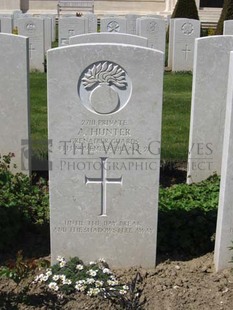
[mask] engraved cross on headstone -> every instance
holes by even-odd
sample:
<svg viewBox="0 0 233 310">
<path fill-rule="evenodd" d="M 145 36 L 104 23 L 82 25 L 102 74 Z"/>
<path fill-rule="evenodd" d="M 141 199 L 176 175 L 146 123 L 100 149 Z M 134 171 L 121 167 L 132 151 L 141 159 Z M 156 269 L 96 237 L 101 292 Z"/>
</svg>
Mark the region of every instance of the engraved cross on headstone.
<svg viewBox="0 0 233 310">
<path fill-rule="evenodd" d="M 102 157 L 101 158 L 101 177 L 99 178 L 87 178 L 89 177 L 85 176 L 85 184 L 101 184 L 101 212 L 100 216 L 107 216 L 106 211 L 107 213 L 107 184 L 118 184 L 122 185 L 122 176 L 118 178 L 108 178 L 107 176 L 107 172 L 105 164 L 106 164 L 108 158 Z"/>
<path fill-rule="evenodd" d="M 188 44 L 186 44 L 185 47 L 186 48 L 181 51 L 185 53 L 185 59 L 187 62 L 188 57 L 188 53 L 192 51 L 189 49 L 188 48 Z"/>
<path fill-rule="evenodd" d="M 35 49 L 32 44 L 31 42 L 29 45 L 29 57 L 32 58 L 32 51 L 35 51 Z"/>
<path fill-rule="evenodd" d="M 74 29 L 72 29 L 68 30 L 69 37 L 70 36 L 74 36 L 75 34 L 75 33 Z"/>
</svg>

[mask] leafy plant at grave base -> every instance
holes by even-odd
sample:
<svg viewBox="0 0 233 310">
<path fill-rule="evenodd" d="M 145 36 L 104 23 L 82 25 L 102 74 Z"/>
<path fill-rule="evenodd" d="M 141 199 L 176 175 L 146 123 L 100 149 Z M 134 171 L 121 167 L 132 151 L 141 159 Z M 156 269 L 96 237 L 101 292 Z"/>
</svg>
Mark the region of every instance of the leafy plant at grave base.
<svg viewBox="0 0 233 310">
<path fill-rule="evenodd" d="M 11 167 L 11 161 L 14 156 L 13 152 L 6 155 L 0 156 L 0 250 L 2 251 L 6 249 L 17 241 L 17 237 L 27 228 L 31 226 L 40 226 L 48 224 L 49 217 L 48 190 L 47 183 L 41 178 L 36 185 L 33 185 L 30 178 L 22 173 L 13 174 L 10 169 Z"/>
<path fill-rule="evenodd" d="M 31 271 L 36 269 L 38 267 L 38 263 L 33 259 L 24 259 L 23 256 L 22 251 L 19 251 L 16 256 L 16 260 L 11 260 L 7 262 L 6 266 L 4 266 L 0 267 L 0 277 L 5 277 L 11 279 L 18 285 L 22 280 L 28 276 Z"/>
<path fill-rule="evenodd" d="M 105 261 L 101 259 L 97 262 L 92 262 L 88 265 L 84 265 L 82 261 L 77 257 L 71 258 L 68 262 L 62 257 L 57 257 L 58 263 L 47 269 L 45 273 L 42 273 L 36 276 L 35 280 L 32 282 L 35 284 L 45 284 L 48 291 L 57 293 L 58 298 L 64 295 L 68 295 L 74 293 L 82 292 L 86 294 L 91 297 L 99 295 L 108 298 L 110 291 L 122 295 L 126 294 L 129 288 L 127 285 L 121 285 L 117 280 L 110 269 Z"/>
<path fill-rule="evenodd" d="M 225 20 L 229 20 L 233 19 L 233 4 L 232 0 L 224 0 L 223 7 L 219 20 L 217 26 L 216 30 L 216 34 L 219 35 L 223 34 L 223 28 L 224 22 Z"/>
<path fill-rule="evenodd" d="M 4 309 L 17 309 L 13 306 L 20 304 L 18 303 L 30 304 L 30 299 L 28 295 L 28 292 L 30 288 L 31 283 L 27 281 L 28 278 L 38 267 L 43 268 L 50 266 L 50 262 L 43 259 L 39 260 L 33 259 L 24 259 L 22 252 L 23 251 L 19 251 L 16 256 L 16 260 L 9 260 L 5 266 L 0 266 L 0 278 L 5 278 L 12 279 L 16 283 L 17 287 L 17 293 L 13 292 L 5 293 L 0 292 L 0 307 Z M 27 280 L 21 285 L 20 285 L 23 280 Z"/>
<path fill-rule="evenodd" d="M 173 252 L 178 253 L 184 253 L 186 256 L 191 255 L 199 255 L 207 252 L 213 249 L 213 242 L 212 238 L 215 232 L 219 191 L 219 185 L 220 181 L 218 176 L 214 175 L 208 179 L 199 183 L 190 185 L 185 184 L 175 185 L 169 188 L 164 189 L 160 188 L 158 227 L 158 251 L 161 253 Z"/>
<path fill-rule="evenodd" d="M 145 304 L 146 300 L 147 299 L 141 300 L 143 301 L 140 300 L 143 289 L 142 286 L 143 279 L 139 272 L 138 272 L 132 281 L 132 282 L 127 284 L 128 288 L 128 292 L 125 294 L 120 294 L 119 291 L 115 291 L 109 290 L 109 291 L 105 293 L 107 299 L 108 298 L 114 304 L 119 306 L 123 309 L 132 310 L 137 310 L 144 309 L 141 307 Z"/>
</svg>

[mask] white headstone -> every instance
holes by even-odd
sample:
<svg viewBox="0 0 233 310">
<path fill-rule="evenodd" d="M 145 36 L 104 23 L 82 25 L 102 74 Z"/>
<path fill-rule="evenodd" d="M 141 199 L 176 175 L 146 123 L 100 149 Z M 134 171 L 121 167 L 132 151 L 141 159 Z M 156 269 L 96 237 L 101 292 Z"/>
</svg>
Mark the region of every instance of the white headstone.
<svg viewBox="0 0 233 310">
<path fill-rule="evenodd" d="M 51 50 L 52 44 L 52 19 L 49 17 L 45 17 L 45 16 L 41 18 L 44 20 L 44 42 L 45 54 L 50 48 Z"/>
<path fill-rule="evenodd" d="M 59 254 L 67 258 L 77 256 L 85 262 L 103 257 L 114 267 L 138 266 L 151 267 L 155 264 L 159 176 L 159 150 L 160 146 L 163 72 L 163 53 L 152 49 L 130 45 L 101 43 L 76 45 L 50 50 L 48 54 L 48 94 L 49 116 L 49 137 L 53 142 L 53 150 L 50 156 L 53 168 L 50 172 L 50 199 L 52 263 Z"/>
<path fill-rule="evenodd" d="M 83 34 L 87 32 L 87 19 L 83 17 L 63 17 L 59 19 L 59 46 L 62 46 L 70 44 L 69 43 L 69 38 L 76 35 Z"/>
<path fill-rule="evenodd" d="M 124 17 L 126 17 L 127 27 L 127 33 L 129 34 L 136 35 L 136 22 L 137 18 L 140 18 L 140 15 L 128 14 Z"/>
<path fill-rule="evenodd" d="M 175 19 L 171 18 L 173 19 L 170 19 L 169 28 L 169 34 L 168 51 L 168 63 L 167 65 L 171 70 L 172 66 L 172 62 L 173 48 L 173 44 L 174 28 L 174 23 Z"/>
<path fill-rule="evenodd" d="M 12 34 L 13 26 L 13 22 L 12 18 L 8 17 L 0 17 L 1 28 L 0 28 L 2 33 L 7 33 Z"/>
<path fill-rule="evenodd" d="M 218 210 L 217 227 L 215 241 L 215 249 L 214 258 L 216 270 L 219 271 L 225 268 L 232 267 L 232 263 L 229 262 L 232 260 L 232 251 L 230 251 L 229 247 L 232 247 L 233 235 L 233 207 L 232 209 L 233 193 L 232 191 L 233 187 L 233 156 L 232 158 L 233 150 L 233 52 L 231 52 L 230 59 L 229 74 L 229 78 L 227 96 L 226 115 L 225 124 L 224 139 L 223 148 L 222 165 L 221 180 L 219 202 Z"/>
<path fill-rule="evenodd" d="M 193 77 L 192 96 L 191 117 L 189 143 L 188 168 L 187 176 L 188 176 L 187 183 L 198 182 L 207 178 L 215 172 L 221 174 L 222 149 L 223 145 L 223 137 L 225 118 L 226 99 L 229 64 L 229 57 L 230 53 L 233 49 L 233 36 L 211 36 L 209 37 L 197 39 L 195 43 L 195 52 Z"/>
<path fill-rule="evenodd" d="M 4 34 L 0 33 L 0 112 L 0 129 L 1 133 L 0 146 L 0 155 L 6 155 L 10 152 L 15 154 L 13 161 L 17 166 L 17 170 L 28 174 L 30 170 L 29 123 L 29 89 L 28 54 L 28 38 L 17 36 L 10 34 Z"/>
<path fill-rule="evenodd" d="M 126 18 L 116 17 L 107 17 L 105 18 L 101 18 L 100 23 L 100 32 L 115 32 L 126 33 L 126 28 L 127 30 L 126 23 Z"/>
<path fill-rule="evenodd" d="M 50 18 L 52 21 L 52 42 L 56 41 L 56 14 L 35 14 L 32 16 L 42 18 Z"/>
<path fill-rule="evenodd" d="M 27 17 L 29 18 L 20 18 L 17 20 L 18 28 L 18 33 L 25 36 L 29 37 L 29 54 L 30 66 L 30 70 L 38 70 L 43 72 L 44 70 L 44 59 L 45 55 L 44 48 L 44 20 L 40 18 L 31 18 Z"/>
<path fill-rule="evenodd" d="M 80 35 L 72 37 L 70 37 L 69 42 L 69 44 L 73 45 L 74 44 L 97 43 L 118 43 L 136 45 L 147 47 L 148 45 L 148 39 L 140 36 L 132 35 L 121 33 L 109 33 L 103 32 L 105 33 L 97 33 Z"/>
<path fill-rule="evenodd" d="M 88 22 L 88 27 L 87 32 L 89 33 L 93 33 L 97 32 L 97 16 L 95 14 L 91 13 L 87 13 L 83 16 L 86 18 L 87 18 Z"/>
<path fill-rule="evenodd" d="M 19 10 L 19 11 L 17 10 L 12 13 L 13 15 L 13 25 L 14 29 L 16 27 L 18 27 L 17 22 L 17 20 L 20 18 L 22 18 L 26 15 L 22 13 L 23 12 Z"/>
<path fill-rule="evenodd" d="M 172 71 L 193 71 L 194 45 L 195 39 L 200 37 L 200 21 L 192 19 L 175 19 L 174 22 L 173 46 L 172 63 Z"/>
<path fill-rule="evenodd" d="M 226 20 L 225 22 L 224 20 L 223 35 L 233 35 L 233 20 Z"/>
<path fill-rule="evenodd" d="M 165 53 L 165 43 L 166 35 L 165 26 L 165 22 L 163 19 L 159 18 L 138 18 L 137 21 L 138 27 L 137 25 L 138 33 L 136 33 L 140 36 L 146 37 L 148 40 L 148 47 L 160 50 Z"/>
</svg>

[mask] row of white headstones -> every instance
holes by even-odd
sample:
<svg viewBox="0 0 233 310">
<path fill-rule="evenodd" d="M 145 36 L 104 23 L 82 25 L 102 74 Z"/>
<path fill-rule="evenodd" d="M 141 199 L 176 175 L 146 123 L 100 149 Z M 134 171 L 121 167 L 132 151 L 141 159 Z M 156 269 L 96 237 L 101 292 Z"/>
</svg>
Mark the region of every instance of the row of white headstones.
<svg viewBox="0 0 233 310">
<path fill-rule="evenodd" d="M 195 39 L 200 37 L 200 22 L 196 20 L 186 19 L 163 19 L 158 16 L 148 16 L 140 17 L 137 15 L 129 15 L 125 17 L 111 16 L 113 17 L 102 17 L 100 20 L 100 31 L 112 33 L 125 33 L 145 37 L 148 41 L 148 47 L 156 49 L 165 52 L 166 30 L 169 23 L 169 31 L 168 66 L 172 71 L 193 71 L 194 45 Z M 30 65 L 31 69 L 35 69 L 43 72 L 45 68 L 45 54 L 51 47 L 52 42 L 55 41 L 56 33 L 56 15 L 44 15 L 33 17 L 31 15 L 19 14 L 9 17 L 0 14 L 0 31 L 6 33 L 12 33 L 13 29 L 20 35 L 29 37 L 29 47 Z M 58 38 L 59 46 L 65 46 L 70 44 L 70 37 L 82 34 L 97 32 L 97 17 L 93 14 L 89 13 L 82 17 L 64 16 L 59 19 L 59 29 Z M 232 21 L 226 21 L 224 25 L 224 34 L 232 35 L 233 31 Z"/>
<path fill-rule="evenodd" d="M 148 48 L 146 39 L 124 34 L 111 34 L 111 43 L 88 43 L 90 34 L 82 36 L 82 44 L 76 44 L 49 50 L 48 55 L 48 118 L 49 138 L 53 145 L 49 160 L 52 164 L 50 175 L 50 197 L 52 262 L 59 254 L 65 257 L 78 256 L 86 262 L 103 256 L 114 266 L 130 266 L 139 265 L 150 267 L 154 266 L 156 253 L 157 214 L 159 179 L 163 72 L 164 68 L 164 54 L 160 51 Z M 195 39 L 192 101 L 188 171 L 188 183 L 200 181 L 216 172 L 221 175 L 221 183 L 215 251 L 215 262 L 217 271 L 227 267 L 231 257 L 229 249 L 233 234 L 233 217 L 231 184 L 233 179 L 232 146 L 232 125 L 233 84 L 232 80 L 233 62 L 233 36 L 214 36 Z M 1 131 L 0 154 L 15 152 L 15 161 L 19 170 L 22 164 L 30 170 L 30 142 L 26 153 L 25 148 L 30 136 L 29 98 L 28 93 L 29 56 L 29 38 L 7 34 L 0 34 L 0 56 Z"/>
</svg>

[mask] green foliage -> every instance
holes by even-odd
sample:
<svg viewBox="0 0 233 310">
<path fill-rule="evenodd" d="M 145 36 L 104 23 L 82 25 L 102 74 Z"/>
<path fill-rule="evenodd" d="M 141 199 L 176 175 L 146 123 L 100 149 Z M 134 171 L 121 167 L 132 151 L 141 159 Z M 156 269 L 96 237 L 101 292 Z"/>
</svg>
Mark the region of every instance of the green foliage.
<svg viewBox="0 0 233 310">
<path fill-rule="evenodd" d="M 212 238 L 215 232 L 219 190 L 219 177 L 213 176 L 207 180 L 196 184 L 189 185 L 185 184 L 175 185 L 169 188 L 164 189 L 160 188 L 159 207 L 158 236 L 158 250 L 163 253 L 166 252 L 185 253 L 185 255 L 199 255 L 213 249 L 213 242 Z"/>
<path fill-rule="evenodd" d="M 47 82 L 45 73 L 35 72 L 30 72 L 30 93 L 31 115 L 31 122 L 32 144 L 32 156 L 38 159 L 45 158 L 47 157 L 48 150 L 47 143 L 48 136 L 47 127 Z"/>
<path fill-rule="evenodd" d="M 15 155 L 11 153 L 8 155 L 0 156 L 0 250 L 6 249 L 17 241 L 17 237 L 27 227 L 33 225 L 43 225 L 48 223 L 49 216 L 48 195 L 48 188 L 46 182 L 41 178 L 36 185 L 33 185 L 29 177 L 21 173 L 14 174 L 10 171 L 11 165 L 11 160 Z"/>
<path fill-rule="evenodd" d="M 161 156 L 162 160 L 170 161 L 171 160 L 181 161 L 182 160 L 187 160 L 188 152 L 189 131 L 190 119 L 191 100 L 192 78 L 192 73 L 165 73 L 164 78 L 163 110 L 162 121 L 162 133 Z"/>
<path fill-rule="evenodd" d="M 223 34 L 223 28 L 224 22 L 225 20 L 229 20 L 233 19 L 233 1 L 231 0 L 224 0 L 223 7 L 219 20 L 217 26 L 216 30 L 216 34 L 219 35 Z"/>
<path fill-rule="evenodd" d="M 184 18 L 195 19 L 199 20 L 198 12 L 195 0 L 178 0 L 173 11 L 171 18 Z"/>
<path fill-rule="evenodd" d="M 17 252 L 16 260 L 14 261 L 12 260 L 8 262 L 6 266 L 2 266 L 0 269 L 0 277 L 4 277 L 12 279 L 17 285 L 25 278 L 27 277 L 32 270 L 36 269 L 37 265 L 36 263 L 35 265 L 35 260 L 25 260 L 23 257 L 22 251 Z"/>
</svg>

